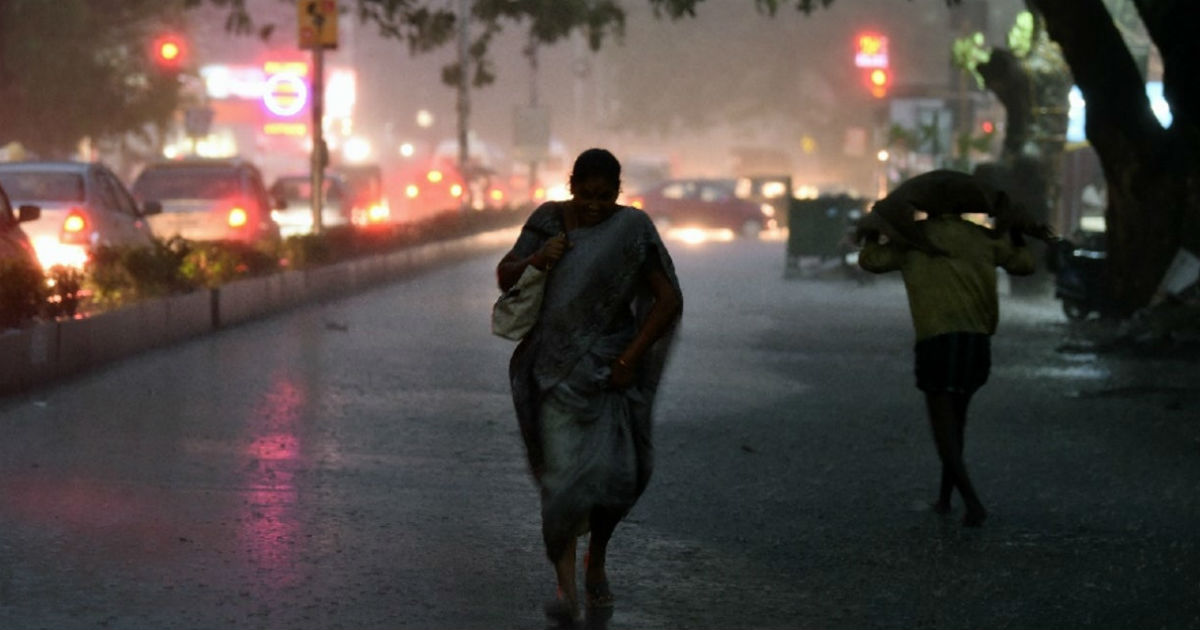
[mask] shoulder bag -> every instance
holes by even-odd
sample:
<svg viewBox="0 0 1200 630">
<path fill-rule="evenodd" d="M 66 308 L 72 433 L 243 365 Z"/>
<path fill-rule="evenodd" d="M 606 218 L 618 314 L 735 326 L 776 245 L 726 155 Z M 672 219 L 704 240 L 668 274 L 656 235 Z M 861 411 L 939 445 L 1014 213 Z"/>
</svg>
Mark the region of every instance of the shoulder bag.
<svg viewBox="0 0 1200 630">
<path fill-rule="evenodd" d="M 493 334 L 514 341 L 521 340 L 535 324 L 541 307 L 547 272 L 528 264 L 516 283 L 499 297 L 493 306 L 491 322 Z"/>
<path fill-rule="evenodd" d="M 528 264 L 516 283 L 499 297 L 492 307 L 492 333 L 498 336 L 515 341 L 523 339 L 536 323 L 541 307 L 545 284 L 550 268 L 543 270 Z M 576 224 L 575 217 L 568 204 L 560 204 L 559 209 L 564 230 L 572 228 Z"/>
</svg>

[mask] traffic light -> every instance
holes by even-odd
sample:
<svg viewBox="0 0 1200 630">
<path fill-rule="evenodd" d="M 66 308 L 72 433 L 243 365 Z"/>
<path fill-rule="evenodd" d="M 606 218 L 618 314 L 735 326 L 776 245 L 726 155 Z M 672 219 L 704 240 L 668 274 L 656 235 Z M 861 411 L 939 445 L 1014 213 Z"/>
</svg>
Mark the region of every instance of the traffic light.
<svg viewBox="0 0 1200 630">
<path fill-rule="evenodd" d="M 876 68 L 869 71 L 867 78 L 871 94 L 876 98 L 881 98 L 885 97 L 890 86 L 891 78 L 887 69 L 883 68 Z"/>
<path fill-rule="evenodd" d="M 175 34 L 165 34 L 156 38 L 152 44 L 151 57 L 155 65 L 163 70 L 174 71 L 181 69 L 187 57 L 187 48 L 183 38 Z"/>
<path fill-rule="evenodd" d="M 983 120 L 980 124 L 980 128 L 982 132 L 986 135 L 990 135 L 995 132 L 996 128 L 994 122 L 991 120 Z"/>
<path fill-rule="evenodd" d="M 871 94 L 876 98 L 882 98 L 886 96 L 891 81 L 889 70 L 888 37 L 875 32 L 867 31 L 859 33 L 855 36 L 855 47 L 854 62 L 856 67 L 862 70 L 866 84 Z"/>
</svg>

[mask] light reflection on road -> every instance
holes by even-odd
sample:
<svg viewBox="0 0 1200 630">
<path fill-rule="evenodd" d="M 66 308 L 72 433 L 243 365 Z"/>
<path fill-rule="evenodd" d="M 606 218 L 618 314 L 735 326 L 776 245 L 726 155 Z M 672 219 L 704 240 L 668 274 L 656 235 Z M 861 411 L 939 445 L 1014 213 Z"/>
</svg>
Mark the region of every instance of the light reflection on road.
<svg viewBox="0 0 1200 630">
<path fill-rule="evenodd" d="M 247 425 L 246 448 L 245 454 L 249 460 L 243 469 L 244 509 L 238 520 L 238 543 L 247 555 L 247 559 L 272 588 L 291 585 L 300 580 L 297 569 L 298 521 L 296 513 L 298 494 L 294 476 L 302 448 L 299 425 L 306 406 L 310 403 L 305 391 L 290 380 L 285 373 L 276 373 L 262 400 L 252 411 Z"/>
</svg>

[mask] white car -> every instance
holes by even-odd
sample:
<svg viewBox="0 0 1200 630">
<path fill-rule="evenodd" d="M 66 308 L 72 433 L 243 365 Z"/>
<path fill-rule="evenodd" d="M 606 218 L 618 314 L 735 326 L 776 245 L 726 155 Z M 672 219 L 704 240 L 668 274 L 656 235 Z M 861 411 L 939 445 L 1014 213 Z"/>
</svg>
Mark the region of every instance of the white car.
<svg viewBox="0 0 1200 630">
<path fill-rule="evenodd" d="M 236 241 L 246 243 L 278 242 L 280 229 L 271 216 L 272 204 L 258 168 L 246 161 L 238 159 L 215 160 L 195 159 L 150 164 L 140 173 L 133 183 L 132 192 L 135 198 L 147 203 L 156 202 L 161 204 L 161 213 L 151 217 L 151 226 L 155 234 L 163 239 L 176 236 L 195 241 Z"/>
<path fill-rule="evenodd" d="M 81 268 L 87 263 L 91 249 L 101 246 L 122 246 L 145 247 L 152 245 L 154 235 L 149 224 L 149 217 L 161 211 L 161 206 L 152 202 L 140 207 L 117 176 L 103 164 L 91 162 L 60 161 L 56 162 L 13 162 L 0 164 L 0 184 L 7 193 L 12 206 L 33 205 L 41 208 L 40 218 L 22 224 L 22 228 L 29 238 L 44 269 L 59 265 Z"/>
</svg>

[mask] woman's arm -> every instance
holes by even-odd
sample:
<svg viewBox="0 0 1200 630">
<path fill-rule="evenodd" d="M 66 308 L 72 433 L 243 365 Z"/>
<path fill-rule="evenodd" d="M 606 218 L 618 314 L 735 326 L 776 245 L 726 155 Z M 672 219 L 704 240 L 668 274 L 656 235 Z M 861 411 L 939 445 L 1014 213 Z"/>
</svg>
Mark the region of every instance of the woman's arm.
<svg viewBox="0 0 1200 630">
<path fill-rule="evenodd" d="M 610 383 L 615 388 L 626 388 L 633 382 L 635 367 L 649 348 L 668 331 L 682 309 L 682 298 L 656 260 L 647 267 L 646 278 L 654 298 L 654 303 L 643 324 L 634 338 L 618 358 L 612 361 Z"/>
<path fill-rule="evenodd" d="M 547 270 L 561 258 L 567 247 L 566 234 L 560 233 L 546 241 L 538 251 L 527 257 L 521 258 L 511 251 L 503 257 L 497 266 L 496 274 L 500 291 L 506 291 L 514 285 L 521 276 L 527 266 L 531 265 L 538 269 Z"/>
</svg>

